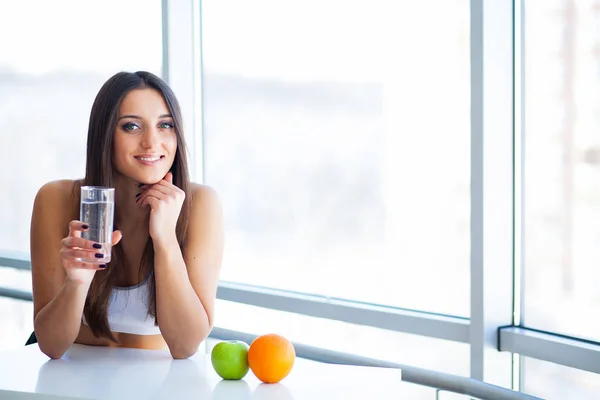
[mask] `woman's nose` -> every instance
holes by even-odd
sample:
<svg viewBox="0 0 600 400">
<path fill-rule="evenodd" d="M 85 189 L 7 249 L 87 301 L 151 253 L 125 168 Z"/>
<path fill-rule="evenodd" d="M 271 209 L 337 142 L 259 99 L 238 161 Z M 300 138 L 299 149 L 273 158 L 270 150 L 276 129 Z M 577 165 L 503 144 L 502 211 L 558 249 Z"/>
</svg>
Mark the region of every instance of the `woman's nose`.
<svg viewBox="0 0 600 400">
<path fill-rule="evenodd" d="M 160 139 L 158 130 L 154 128 L 149 128 L 143 133 L 142 138 L 140 145 L 144 148 L 152 148 L 156 146 L 160 143 Z"/>
</svg>

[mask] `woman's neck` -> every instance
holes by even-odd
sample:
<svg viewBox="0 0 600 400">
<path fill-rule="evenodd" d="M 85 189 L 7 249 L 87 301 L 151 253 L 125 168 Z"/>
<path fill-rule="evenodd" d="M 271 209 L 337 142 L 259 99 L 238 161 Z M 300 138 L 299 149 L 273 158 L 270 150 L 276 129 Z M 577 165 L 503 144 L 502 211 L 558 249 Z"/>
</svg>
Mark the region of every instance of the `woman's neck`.
<svg viewBox="0 0 600 400">
<path fill-rule="evenodd" d="M 141 228 L 145 228 L 147 233 L 149 218 L 149 208 L 140 206 L 136 201 L 140 196 L 135 196 L 143 191 L 139 187 L 139 183 L 130 178 L 118 175 L 115 179 L 115 206 L 119 220 L 118 225 L 120 230 L 125 231 L 139 230 Z"/>
<path fill-rule="evenodd" d="M 119 277 L 119 284 L 123 286 L 129 286 L 144 278 L 140 276 L 144 273 L 139 268 L 142 260 L 145 247 L 149 238 L 149 208 L 140 206 L 136 201 L 138 199 L 137 194 L 143 191 L 138 187 L 139 183 L 129 178 L 122 176 L 117 176 L 115 179 L 115 202 L 117 221 L 117 227 L 123 236 L 118 246 L 122 247 L 124 259 L 124 267 L 121 272 L 122 276 Z"/>
</svg>

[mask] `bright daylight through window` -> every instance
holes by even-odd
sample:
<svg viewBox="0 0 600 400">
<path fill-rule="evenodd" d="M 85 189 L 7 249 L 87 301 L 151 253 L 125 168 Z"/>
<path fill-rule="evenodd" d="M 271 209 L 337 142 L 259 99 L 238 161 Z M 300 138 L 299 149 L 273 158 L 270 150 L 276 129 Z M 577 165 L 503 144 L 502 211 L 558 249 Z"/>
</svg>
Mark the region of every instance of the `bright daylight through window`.
<svg viewBox="0 0 600 400">
<path fill-rule="evenodd" d="M 387 1 L 360 2 L 300 1 L 203 1 L 203 67 L 206 182 L 220 191 L 227 214 L 228 249 L 222 279 L 460 316 L 469 316 L 469 181 L 470 177 L 469 62 L 469 3 L 462 1 L 434 1 L 438 13 L 430 14 L 432 3 L 411 3 L 410 16 L 399 23 L 389 16 L 401 11 Z M 398 37 L 409 29 L 419 44 L 403 56 L 398 50 Z M 336 20 L 336 30 L 331 30 L 331 21 Z"/>
</svg>

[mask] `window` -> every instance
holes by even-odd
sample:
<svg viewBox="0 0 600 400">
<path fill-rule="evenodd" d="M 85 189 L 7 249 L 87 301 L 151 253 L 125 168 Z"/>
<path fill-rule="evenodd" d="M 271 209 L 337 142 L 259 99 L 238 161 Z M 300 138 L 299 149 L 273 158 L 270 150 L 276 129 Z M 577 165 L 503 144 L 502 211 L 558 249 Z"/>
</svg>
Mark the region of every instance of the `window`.
<svg viewBox="0 0 600 400">
<path fill-rule="evenodd" d="M 10 10 L 0 27 L 0 38 L 18 37 L 19 40 L 0 40 L 0 130 L 2 138 L 0 149 L 0 168 L 3 172 L 0 182 L 6 193 L 0 200 L 0 219 L 2 226 L 0 233 L 0 250 L 28 252 L 30 220 L 34 197 L 40 187 L 48 181 L 59 179 L 76 179 L 84 176 L 87 132 L 91 104 L 104 81 L 118 71 L 144 69 L 160 75 L 162 66 L 161 2 L 157 0 L 147 1 L 128 0 L 124 1 L 84 2 L 73 0 L 52 1 L 37 0 L 24 2 L 14 1 L 4 7 Z"/>
<path fill-rule="evenodd" d="M 597 318 L 589 318 L 600 313 L 600 223 L 600 135 L 600 52 L 599 7 L 587 1 L 568 1 L 552 2 L 529 0 L 525 3 L 525 152 L 524 227 L 525 249 L 524 316 L 526 326 L 600 341 L 600 325 Z"/>
<path fill-rule="evenodd" d="M 205 181 L 220 192 L 226 214 L 227 250 L 221 279 L 461 316 L 469 315 L 470 129 L 469 2 L 442 0 L 411 4 L 405 11 L 386 1 L 364 3 L 307 0 L 284 3 L 272 0 L 250 1 L 203 1 L 203 85 L 205 160 Z"/>
<path fill-rule="evenodd" d="M 31 333 L 33 332 L 33 303 L 29 301 L 15 300 L 4 297 L 0 297 L 0 314 L 3 320 L 2 337 L 0 344 L 0 352 L 24 346 Z"/>
<path fill-rule="evenodd" d="M 521 390 L 529 394 L 543 398 L 552 399 L 567 399 L 590 400 L 596 400 L 600 391 L 600 375 L 532 358 L 522 357 L 523 379 Z"/>
<path fill-rule="evenodd" d="M 0 319 L 2 322 L 2 328 L 0 332 L 0 352 L 14 348 L 23 346 L 33 331 L 33 303 L 29 301 L 17 300 L 0 296 Z M 0 266 L 0 286 L 4 288 L 9 288 L 22 291 L 31 292 L 31 277 L 29 271 L 21 271 Z"/>
</svg>

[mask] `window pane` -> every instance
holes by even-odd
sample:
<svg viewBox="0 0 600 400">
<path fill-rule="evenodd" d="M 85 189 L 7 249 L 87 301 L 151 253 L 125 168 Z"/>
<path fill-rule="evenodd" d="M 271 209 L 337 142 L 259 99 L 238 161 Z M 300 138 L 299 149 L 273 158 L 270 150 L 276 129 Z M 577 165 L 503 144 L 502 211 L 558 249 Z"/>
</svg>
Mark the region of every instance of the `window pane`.
<svg viewBox="0 0 600 400">
<path fill-rule="evenodd" d="M 205 152 L 206 181 L 220 192 L 226 214 L 227 244 L 222 279 L 463 316 L 469 315 L 470 133 L 469 2 L 454 0 L 412 2 L 405 11 L 390 1 L 377 0 L 368 4 L 330 0 L 275 1 L 209 0 L 203 2 L 203 33 Z"/>
<path fill-rule="evenodd" d="M 596 340 L 600 339 L 600 321 L 588 316 L 600 314 L 600 269 L 597 264 L 600 257 L 600 148 L 600 49 L 600 8 L 588 1 L 556 1 L 527 0 L 525 14 L 526 109 L 525 154 L 525 310 L 524 315 L 527 326 Z"/>
<path fill-rule="evenodd" d="M 1 323 L 0 334 L 0 352 L 3 351 L 23 346 L 33 331 L 33 303 L 28 301 L 18 300 L 10 298 L 0 297 L 0 319 Z M 17 270 L 12 268 L 7 268 L 0 265 L 0 287 L 22 291 L 31 292 L 31 275 L 30 271 Z"/>
<path fill-rule="evenodd" d="M 529 394 L 548 399 L 566 399 L 589 400 L 597 400 L 600 392 L 600 374 L 596 374 L 544 361 L 526 357 L 522 357 L 523 379 L 523 391 Z"/>
<path fill-rule="evenodd" d="M 22 291 L 31 292 L 32 290 L 31 272 L 27 270 L 19 270 L 7 267 L 0 266 L 0 285 L 1 287 L 13 289 Z"/>
<path fill-rule="evenodd" d="M 2 327 L 0 330 L 0 352 L 17 348 L 24 346 L 33 331 L 33 303 L 31 302 L 0 297 L 0 321 L 2 321 Z"/>
<path fill-rule="evenodd" d="M 215 313 L 216 317 L 215 325 L 219 327 L 259 335 L 273 332 L 283 335 L 293 342 L 383 360 L 465 376 L 469 376 L 469 346 L 466 344 L 391 331 L 365 326 L 267 309 L 228 301 L 217 300 Z"/>
<path fill-rule="evenodd" d="M 35 194 L 44 183 L 52 180 L 82 178 L 85 172 L 86 140 L 90 110 L 95 96 L 106 79 L 118 71 L 144 69 L 160 75 L 162 66 L 161 0 L 115 0 L 96 2 L 69 0 L 30 0 L 8 2 L 0 7 L 8 15 L 0 25 L 0 37 L 14 40 L 0 40 L 0 170 L 4 171 L 0 178 L 0 183 L 5 195 L 0 198 L 0 250 L 29 251 L 29 223 Z"/>
</svg>

